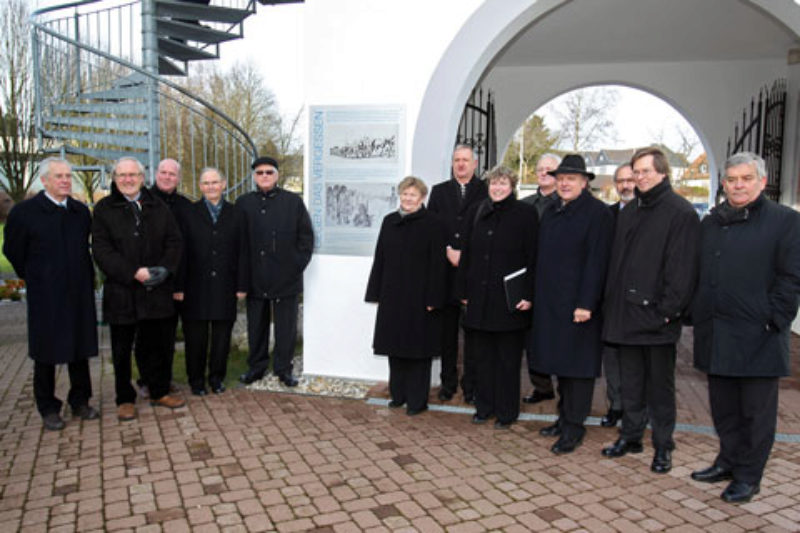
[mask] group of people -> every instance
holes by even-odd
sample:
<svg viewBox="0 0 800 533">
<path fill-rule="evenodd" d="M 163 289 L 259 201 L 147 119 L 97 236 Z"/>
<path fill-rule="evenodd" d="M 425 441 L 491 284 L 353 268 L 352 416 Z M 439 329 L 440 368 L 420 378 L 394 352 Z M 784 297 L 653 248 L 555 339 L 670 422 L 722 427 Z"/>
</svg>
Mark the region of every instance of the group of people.
<svg viewBox="0 0 800 533">
<path fill-rule="evenodd" d="M 313 235 L 310 218 L 300 196 L 278 187 L 278 162 L 272 157 L 259 157 L 251 164 L 256 190 L 239 197 L 234 206 L 223 198 L 227 180 L 217 168 L 204 168 L 197 179 L 202 197 L 194 203 L 176 191 L 181 181 L 180 163 L 170 158 L 159 162 L 153 187 L 145 188 L 145 169 L 138 159 L 123 156 L 113 167 L 110 194 L 97 203 L 92 214 L 85 205 L 71 198 L 72 170 L 66 159 L 46 158 L 38 167 L 43 191 L 13 207 L 6 222 L 3 251 L 27 288 L 29 355 L 34 361 L 34 397 L 46 430 L 60 430 L 66 425 L 61 415 L 62 401 L 55 397 L 55 365 L 67 364 L 71 384 L 67 399 L 74 419 L 97 419 L 100 413 L 89 404 L 92 390 L 88 359 L 98 354 L 94 259 L 103 283 L 102 320 L 109 324 L 118 420 L 135 419 L 137 391 L 132 382 L 132 355 L 139 370 L 141 391 L 146 391 L 152 405 L 175 409 L 186 403 L 171 387 L 177 324 L 180 318 L 184 335 L 187 378 L 193 395 L 223 392 L 238 299 L 246 299 L 249 350 L 248 371 L 238 378 L 246 385 L 262 378 L 270 368 L 270 323 L 274 316 L 275 339 L 271 369 L 285 386 L 296 387 L 292 363 L 296 340 L 298 301 L 302 288 L 302 274 L 312 255 Z"/>
<path fill-rule="evenodd" d="M 440 401 L 450 401 L 458 390 L 459 332 L 464 334 L 462 389 L 465 401 L 476 406 L 473 423 L 482 425 L 494 417 L 496 429 L 508 429 L 520 416 L 520 366 L 524 352 L 534 390 L 521 401 L 532 403 L 554 398 L 552 375 L 557 379 L 558 419 L 539 433 L 557 438 L 552 453 L 570 454 L 583 442 L 596 379 L 604 366 L 610 407 L 601 424 L 614 427 L 621 420 L 619 438 L 601 453 L 612 458 L 642 452 L 645 427 L 652 425 L 653 473 L 670 472 L 674 446 L 676 345 L 683 323 L 694 325 L 694 366 L 708 374 L 710 408 L 721 447 L 714 464 L 691 475 L 698 482 L 730 481 L 721 498 L 731 502 L 749 501 L 756 493 L 775 437 L 779 378 L 789 374 L 789 335 L 800 297 L 800 214 L 765 197 L 766 173 L 763 159 L 749 152 L 733 154 L 725 163 L 722 185 L 727 199 L 700 221 L 691 205 L 672 190 L 668 160 L 658 148 L 643 148 L 614 174 L 621 202 L 609 207 L 592 196 L 589 185 L 594 178 L 580 155 L 543 155 L 538 164 L 539 192 L 518 202 L 516 174 L 500 166 L 478 179 L 475 152 L 461 144 L 453 152 L 452 177 L 429 190 L 420 178 L 406 177 L 398 184 L 399 207 L 382 221 L 365 300 L 378 304 L 373 346 L 376 354 L 389 355 L 390 408 L 403 407 L 413 416 L 428 409 L 432 357 L 441 357 Z M 70 379 L 68 401 L 74 419 L 96 419 L 88 359 L 98 353 L 94 258 L 103 279 L 102 319 L 109 324 L 118 420 L 135 419 L 137 390 L 131 382 L 132 354 L 152 405 L 177 409 L 186 401 L 170 389 L 176 329 L 180 317 L 185 338 L 187 375 L 192 394 L 222 393 L 238 299 L 246 299 L 249 370 L 238 378 L 246 385 L 262 378 L 270 368 L 270 322 L 274 322 L 273 372 L 285 386 L 297 386 L 292 365 L 303 272 L 314 250 L 311 219 L 300 197 L 279 187 L 278 161 L 259 156 L 251 165 L 255 189 L 231 204 L 224 199 L 226 179 L 218 169 L 204 168 L 198 179 L 202 197 L 193 203 L 176 192 L 182 174 L 177 160 L 165 159 L 158 166 L 153 187 L 145 188 L 145 169 L 137 159 L 124 156 L 114 164 L 110 194 L 98 202 L 93 212 L 71 197 L 72 171 L 66 159 L 47 158 L 38 169 L 44 190 L 13 208 L 6 223 L 3 251 L 27 286 L 29 354 L 34 361 L 34 396 L 46 429 L 63 429 L 62 401 L 55 396 L 55 365 L 66 363 Z"/>
<path fill-rule="evenodd" d="M 534 392 L 521 400 L 530 404 L 556 397 L 551 377 L 556 377 L 558 421 L 539 430 L 543 436 L 558 437 L 550 450 L 556 454 L 569 454 L 582 444 L 596 380 L 604 367 L 610 408 L 600 423 L 611 428 L 621 421 L 618 439 L 601 453 L 611 458 L 642 452 L 645 428 L 651 424 L 654 452 L 651 471 L 661 474 L 671 471 L 676 418 L 675 385 L 676 344 L 684 324 L 694 325 L 694 367 L 708 374 L 710 406 L 721 449 L 712 466 L 692 473 L 692 479 L 703 482 L 731 481 L 720 497 L 729 502 L 746 502 L 757 493 L 776 430 L 778 378 L 789 374 L 789 334 L 800 300 L 800 214 L 765 197 L 767 177 L 763 159 L 751 152 L 736 153 L 726 161 L 721 183 L 727 199 L 700 220 L 691 204 L 671 189 L 669 163 L 664 153 L 654 146 L 640 150 L 613 175 L 620 202 L 610 207 L 592 196 L 589 184 L 594 178 L 580 155 L 543 155 L 537 165 L 539 192 L 518 202 L 516 198 L 517 175 L 505 167 L 496 167 L 479 180 L 475 152 L 466 144 L 454 149 L 451 178 L 434 186 L 426 208 L 427 187 L 419 178 L 407 177 L 399 183 L 400 206 L 382 221 L 365 300 L 378 303 L 373 346 L 375 353 L 389 356 L 390 408 L 406 406 L 408 416 L 427 410 L 432 357 L 441 357 L 440 401 L 452 400 L 458 386 L 459 329 L 463 329 L 463 400 L 476 406 L 473 423 L 482 425 L 494 417 L 496 429 L 507 429 L 520 415 L 520 364 L 524 352 Z"/>
</svg>

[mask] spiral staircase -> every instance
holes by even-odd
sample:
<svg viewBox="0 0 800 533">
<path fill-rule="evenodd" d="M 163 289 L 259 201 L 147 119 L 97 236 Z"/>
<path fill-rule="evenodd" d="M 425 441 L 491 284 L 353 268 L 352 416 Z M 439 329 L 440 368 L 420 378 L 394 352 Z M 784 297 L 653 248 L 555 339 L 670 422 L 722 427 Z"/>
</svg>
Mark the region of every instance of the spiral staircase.
<svg viewBox="0 0 800 533">
<path fill-rule="evenodd" d="M 69 157 L 75 170 L 95 173 L 101 187 L 107 186 L 107 174 L 113 161 L 123 156 L 134 156 L 152 171 L 161 159 L 171 157 L 182 163 L 185 192 L 195 197 L 194 178 L 203 167 L 216 166 L 234 183 L 227 195 L 234 197 L 250 188 L 249 164 L 256 154 L 256 146 L 248 134 L 221 110 L 191 92 L 177 80 L 186 75 L 191 62 L 218 59 L 224 42 L 243 37 L 244 20 L 256 12 L 256 0 L 80 0 L 39 10 L 32 14 L 32 34 L 37 141 L 44 152 Z M 261 4 L 299 3 L 303 0 L 257 0 Z"/>
</svg>

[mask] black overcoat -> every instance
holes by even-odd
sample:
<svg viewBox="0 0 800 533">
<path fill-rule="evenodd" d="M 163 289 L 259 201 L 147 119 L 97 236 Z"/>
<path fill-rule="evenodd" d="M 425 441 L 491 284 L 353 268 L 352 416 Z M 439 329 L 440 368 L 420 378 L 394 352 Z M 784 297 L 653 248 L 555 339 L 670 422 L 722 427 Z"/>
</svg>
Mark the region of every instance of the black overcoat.
<svg viewBox="0 0 800 533">
<path fill-rule="evenodd" d="M 83 204 L 68 197 L 66 209 L 58 206 L 41 192 L 32 198 L 16 205 L 10 212 L 5 226 L 3 251 L 19 277 L 25 281 L 26 289 L 29 356 L 36 361 L 51 364 L 69 363 L 98 355 L 97 328 L 94 289 L 94 270 L 89 252 L 89 239 L 91 220 L 88 208 Z"/>
<path fill-rule="evenodd" d="M 238 219 L 238 213 L 231 203 L 224 200 L 216 224 L 214 224 L 205 201 L 202 199 L 189 207 L 183 215 L 182 229 L 184 245 L 184 259 L 180 273 L 176 281 L 176 291 L 184 293 L 182 315 L 185 320 L 235 320 L 237 311 L 236 292 L 247 292 L 247 280 L 245 271 L 246 259 L 239 244 L 241 234 Z"/>
<path fill-rule="evenodd" d="M 496 203 L 487 198 L 472 210 L 464 227 L 464 240 L 461 259 L 457 275 L 457 288 L 460 299 L 468 300 L 464 321 L 464 327 L 487 331 L 511 331 L 528 328 L 530 324 L 530 311 L 509 311 L 506 299 L 503 277 L 524 268 L 528 269 L 523 279 L 525 299 L 533 302 L 537 244 L 538 216 L 534 207 L 519 201 L 513 195 Z"/>
<path fill-rule="evenodd" d="M 693 303 L 691 316 L 694 327 L 694 363 L 696 368 L 711 375 L 738 377 L 777 377 L 790 375 L 789 342 L 792 322 L 797 312 L 800 293 L 800 214 L 788 207 L 776 204 L 762 195 L 751 206 L 732 214 L 723 207 L 714 209 L 702 222 L 702 240 L 699 284 Z"/>
<path fill-rule="evenodd" d="M 242 236 L 240 242 L 246 247 L 248 276 L 248 297 L 272 299 L 300 294 L 303 289 L 303 272 L 311 259 L 314 239 L 310 217 L 299 195 L 276 187 L 266 192 L 256 191 L 245 194 L 238 198 L 235 205 L 240 215 Z"/>
<path fill-rule="evenodd" d="M 636 198 L 627 204 L 618 214 L 605 291 L 603 341 L 625 345 L 655 345 L 676 343 L 680 335 L 682 318 L 691 301 L 697 278 L 700 223 L 697 214 L 691 204 L 672 190 L 667 178 L 643 194 L 636 188 Z"/>
<path fill-rule="evenodd" d="M 614 227 L 613 215 L 607 206 L 585 189 L 579 197 L 563 206 L 549 208 L 543 216 L 539 230 L 533 322 L 533 328 L 530 336 L 528 353 L 532 355 L 533 368 L 540 373 L 581 379 L 600 376 L 602 343 L 601 338 L 601 304 Z M 591 310 L 591 319 L 581 323 L 573 322 L 575 308 Z"/>
<path fill-rule="evenodd" d="M 445 228 L 439 218 L 423 206 L 416 212 L 402 216 L 397 212 L 391 213 L 384 218 L 377 242 L 373 264 L 368 282 L 365 301 L 378 303 L 378 307 L 373 342 L 374 354 L 404 358 L 428 358 L 441 355 L 442 324 L 439 310 L 446 303 L 446 258 L 443 252 L 445 239 Z M 433 307 L 435 311 L 428 311 L 426 307 Z"/>
<path fill-rule="evenodd" d="M 110 324 L 132 324 L 139 320 L 167 318 L 175 314 L 173 302 L 174 278 L 179 268 L 182 251 L 182 239 L 175 219 L 167 205 L 145 188 L 140 189 L 141 221 L 137 226 L 137 216 L 131 203 L 118 190 L 112 182 L 111 194 L 96 204 L 92 228 L 92 245 L 96 263 L 106 277 L 103 298 L 103 319 Z M 164 266 L 170 274 L 164 282 L 154 287 L 146 287 L 133 277 L 140 267 Z"/>
<path fill-rule="evenodd" d="M 432 187 L 428 204 L 428 209 L 439 216 L 446 228 L 446 245 L 456 250 L 461 250 L 462 235 L 467 213 L 488 196 L 486 183 L 474 175 L 466 186 L 463 198 L 460 185 L 454 177 Z M 448 303 L 452 305 L 458 305 L 458 299 L 456 295 L 456 268 L 447 261 L 447 271 Z"/>
</svg>

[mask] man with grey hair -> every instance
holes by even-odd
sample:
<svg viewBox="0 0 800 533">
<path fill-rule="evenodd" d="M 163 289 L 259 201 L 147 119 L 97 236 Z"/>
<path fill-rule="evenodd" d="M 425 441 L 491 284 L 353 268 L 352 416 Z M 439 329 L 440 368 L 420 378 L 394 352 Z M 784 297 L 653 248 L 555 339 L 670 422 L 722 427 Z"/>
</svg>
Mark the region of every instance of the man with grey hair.
<svg viewBox="0 0 800 533">
<path fill-rule="evenodd" d="M 443 321 L 443 332 L 441 366 L 441 387 L 437 397 L 443 401 L 451 400 L 458 386 L 458 344 L 460 311 L 461 305 L 455 293 L 455 279 L 461 251 L 463 227 L 467 220 L 467 214 L 470 208 L 487 198 L 487 185 L 475 175 L 478 164 L 477 156 L 470 145 L 460 144 L 455 147 L 452 155 L 451 178 L 433 186 L 428 205 L 430 211 L 439 215 L 446 227 L 446 256 L 448 260 L 448 294 L 447 303 L 442 311 Z M 468 338 L 470 334 L 464 329 L 464 344 L 463 371 L 461 385 L 466 403 L 473 403 L 475 386 L 474 364 Z"/>
<path fill-rule="evenodd" d="M 152 405 L 174 408 L 184 406 L 184 399 L 169 394 L 170 354 L 174 340 L 174 333 L 170 320 L 175 313 L 173 301 L 173 282 L 181 260 L 182 242 L 177 223 L 167 206 L 144 187 L 144 168 L 139 161 L 131 157 L 123 157 L 116 162 L 112 175 L 111 194 L 97 203 L 92 228 L 93 252 L 98 266 L 105 276 L 103 299 L 103 319 L 110 325 L 111 346 L 119 421 L 130 420 L 136 417 L 135 401 L 136 393 L 131 384 L 131 353 L 135 337 L 150 349 L 137 354 L 137 365 L 147 387 Z"/>
<path fill-rule="evenodd" d="M 538 182 L 538 189 L 535 194 L 522 199 L 522 202 L 535 206 L 540 221 L 546 209 L 560 203 L 556 187 L 556 178 L 549 173 L 559 167 L 561 159 L 558 155 L 551 153 L 545 153 L 538 159 L 535 170 Z M 529 376 L 533 389 L 531 394 L 522 398 L 523 403 L 533 404 L 555 398 L 554 389 L 551 376 L 535 371 L 532 364 L 534 357 L 530 354 L 525 354 L 528 364 Z"/>
<path fill-rule="evenodd" d="M 94 271 L 89 251 L 90 213 L 85 205 L 71 198 L 72 179 L 71 166 L 65 159 L 46 158 L 40 165 L 39 174 L 44 190 L 31 199 L 21 202 L 11 210 L 4 229 L 3 252 L 9 260 L 18 276 L 27 283 L 27 313 L 29 357 L 34 361 L 33 386 L 37 409 L 42 417 L 45 429 L 60 430 L 66 425 L 60 415 L 63 402 L 55 397 L 55 365 L 66 363 L 70 380 L 70 388 L 67 399 L 74 419 L 91 420 L 99 417 L 98 412 L 88 404 L 92 391 L 88 359 L 98 354 L 94 289 Z"/>
<path fill-rule="evenodd" d="M 764 160 L 749 151 L 732 155 L 726 162 L 722 185 L 727 199 L 702 220 L 699 284 L 694 298 L 691 315 L 694 326 L 694 366 L 707 374 L 711 412 L 716 432 L 720 440 L 720 450 L 711 467 L 693 472 L 692 479 L 702 482 L 731 481 L 720 497 L 730 503 L 748 502 L 759 491 L 760 481 L 774 441 L 778 403 L 779 377 L 790 375 L 789 341 L 792 321 L 796 315 L 800 298 L 800 213 L 772 201 L 764 195 L 767 179 Z"/>
</svg>

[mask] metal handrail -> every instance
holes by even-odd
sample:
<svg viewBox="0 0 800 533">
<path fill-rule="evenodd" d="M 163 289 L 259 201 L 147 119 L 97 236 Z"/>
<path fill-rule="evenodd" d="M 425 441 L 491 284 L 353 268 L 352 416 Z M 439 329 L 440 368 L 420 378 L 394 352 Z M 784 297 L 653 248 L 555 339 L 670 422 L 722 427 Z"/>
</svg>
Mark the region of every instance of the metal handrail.
<svg viewBox="0 0 800 533">
<path fill-rule="evenodd" d="M 242 135 L 248 142 L 254 153 L 257 153 L 257 148 L 255 144 L 248 134 L 235 122 L 221 110 L 211 103 L 201 97 L 193 94 L 181 86 L 163 78 L 144 69 L 125 59 L 119 58 L 105 52 L 60 34 L 49 29 L 38 23 L 32 22 L 33 26 L 37 29 L 49 35 L 81 49 L 90 52 L 110 61 L 121 65 L 173 89 L 198 102 L 220 116 L 232 127 Z M 99 1 L 97 0 L 85 0 L 89 2 Z"/>
</svg>

